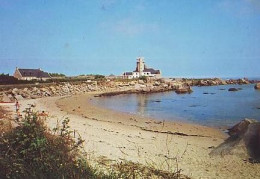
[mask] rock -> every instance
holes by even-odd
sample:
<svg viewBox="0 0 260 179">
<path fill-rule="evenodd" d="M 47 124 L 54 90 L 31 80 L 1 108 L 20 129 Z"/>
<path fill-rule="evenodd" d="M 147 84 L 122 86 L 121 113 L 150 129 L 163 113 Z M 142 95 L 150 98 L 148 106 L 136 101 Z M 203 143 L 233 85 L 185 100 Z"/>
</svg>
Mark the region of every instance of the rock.
<svg viewBox="0 0 260 179">
<path fill-rule="evenodd" d="M 228 134 L 231 136 L 237 136 L 241 134 L 247 130 L 248 125 L 252 123 L 257 122 L 256 120 L 249 119 L 245 119 L 243 120 L 234 126 L 232 128 L 228 129 Z"/>
<path fill-rule="evenodd" d="M 144 88 L 142 88 L 142 92 L 147 93 L 151 91 L 152 90 L 148 87 Z"/>
<path fill-rule="evenodd" d="M 167 84 L 163 84 L 162 87 L 167 88 L 169 86 Z"/>
<path fill-rule="evenodd" d="M 35 95 L 31 95 L 31 96 L 28 97 L 32 99 L 37 99 L 39 97 Z"/>
<path fill-rule="evenodd" d="M 141 85 L 139 84 L 135 84 L 134 89 L 136 90 L 140 90 L 141 89 Z"/>
<path fill-rule="evenodd" d="M 237 83 L 241 85 L 244 84 L 249 84 L 249 83 L 248 79 L 244 79 L 246 78 L 242 79 L 239 79 L 238 78 Z"/>
<path fill-rule="evenodd" d="M 3 94 L 2 98 L 2 102 L 11 102 L 11 99 L 5 94 Z"/>
<path fill-rule="evenodd" d="M 253 120 L 249 119 L 245 119 L 237 124 L 231 128 L 229 130 L 230 137 L 227 139 L 221 144 L 210 152 L 210 155 L 222 155 L 220 156 L 229 155 L 235 155 L 245 160 L 249 159 L 255 162 L 260 162 L 260 122 Z"/>
<path fill-rule="evenodd" d="M 259 90 L 260 88 L 260 83 L 257 83 L 254 88 Z"/>
<path fill-rule="evenodd" d="M 227 82 L 224 80 L 220 80 L 219 85 L 227 85 Z"/>
<path fill-rule="evenodd" d="M 129 84 L 132 86 L 136 85 L 135 84 L 134 80 L 133 82 L 132 80 Z"/>
<path fill-rule="evenodd" d="M 19 90 L 16 88 L 15 87 L 12 91 L 12 94 L 15 94 L 13 95 L 18 94 Z"/>
<path fill-rule="evenodd" d="M 201 80 L 198 82 L 198 86 L 207 86 L 207 82 L 203 80 Z"/>
<path fill-rule="evenodd" d="M 138 80 L 139 85 L 140 84 L 144 84 L 144 81 L 142 80 Z"/>
<path fill-rule="evenodd" d="M 192 91 L 193 90 L 189 87 L 185 87 L 187 88 L 180 88 L 175 90 L 175 93 L 180 94 L 191 93 Z"/>
<path fill-rule="evenodd" d="M 154 86 L 159 86 L 160 84 L 160 82 L 156 81 L 154 82 Z"/>
<path fill-rule="evenodd" d="M 239 90 L 236 88 L 229 88 L 228 91 L 231 91 L 234 92 Z"/>
<path fill-rule="evenodd" d="M 17 99 L 19 101 L 25 99 L 21 96 L 23 95 L 15 95 L 15 99 Z"/>
<path fill-rule="evenodd" d="M 35 92 L 38 90 L 37 87 L 33 87 L 32 91 Z"/>
<path fill-rule="evenodd" d="M 159 103 L 162 101 L 160 100 L 156 100 L 153 102 Z"/>
</svg>

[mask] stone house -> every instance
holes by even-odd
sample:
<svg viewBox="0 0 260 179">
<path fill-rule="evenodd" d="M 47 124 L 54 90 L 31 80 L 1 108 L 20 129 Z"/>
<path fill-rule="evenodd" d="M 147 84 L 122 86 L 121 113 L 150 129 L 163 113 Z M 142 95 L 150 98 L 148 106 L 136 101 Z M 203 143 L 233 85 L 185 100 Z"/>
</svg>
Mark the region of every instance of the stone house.
<svg viewBox="0 0 260 179">
<path fill-rule="evenodd" d="M 29 81 L 34 80 L 41 81 L 45 81 L 51 78 L 49 74 L 48 73 L 43 71 L 40 69 L 24 69 L 16 68 L 16 69 L 13 76 L 19 80 L 27 80 Z"/>
</svg>

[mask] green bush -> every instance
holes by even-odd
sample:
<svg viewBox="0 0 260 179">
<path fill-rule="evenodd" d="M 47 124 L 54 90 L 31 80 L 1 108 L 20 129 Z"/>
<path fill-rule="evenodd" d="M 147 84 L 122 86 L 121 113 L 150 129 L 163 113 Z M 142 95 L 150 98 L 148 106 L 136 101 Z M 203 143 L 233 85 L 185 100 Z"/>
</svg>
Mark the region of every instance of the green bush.
<svg viewBox="0 0 260 179">
<path fill-rule="evenodd" d="M 149 77 L 143 76 L 142 76 L 138 78 L 140 79 L 138 80 L 144 80 L 142 81 L 147 82 L 148 78 Z"/>
<path fill-rule="evenodd" d="M 0 178 L 95 178 L 95 172 L 79 154 L 79 148 L 83 141 L 80 138 L 77 142 L 70 137 L 70 133 L 68 129 L 68 119 L 64 121 L 61 130 L 59 131 L 60 135 L 54 135 L 48 130 L 42 121 L 37 118 L 36 114 L 30 115 L 29 113 L 25 118 L 20 125 L 9 132 L 2 134 L 0 141 Z"/>
</svg>

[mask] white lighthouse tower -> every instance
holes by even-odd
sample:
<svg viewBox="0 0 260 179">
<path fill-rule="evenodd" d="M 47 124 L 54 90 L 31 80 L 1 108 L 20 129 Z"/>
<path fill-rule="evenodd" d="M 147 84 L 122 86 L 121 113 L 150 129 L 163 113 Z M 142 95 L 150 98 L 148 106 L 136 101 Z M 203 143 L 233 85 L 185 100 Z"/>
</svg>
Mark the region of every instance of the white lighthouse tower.
<svg viewBox="0 0 260 179">
<path fill-rule="evenodd" d="M 144 57 L 138 57 L 137 60 L 137 71 L 141 74 L 144 70 L 145 68 L 145 64 Z"/>
</svg>

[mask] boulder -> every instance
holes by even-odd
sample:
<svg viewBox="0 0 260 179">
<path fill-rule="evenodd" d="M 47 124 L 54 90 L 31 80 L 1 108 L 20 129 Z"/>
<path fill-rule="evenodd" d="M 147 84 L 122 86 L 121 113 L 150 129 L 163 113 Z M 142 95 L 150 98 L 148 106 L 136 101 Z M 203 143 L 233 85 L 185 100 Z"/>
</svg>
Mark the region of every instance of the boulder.
<svg viewBox="0 0 260 179">
<path fill-rule="evenodd" d="M 142 80 L 138 80 L 139 85 L 140 84 L 144 84 L 144 81 Z"/>
<path fill-rule="evenodd" d="M 132 86 L 136 85 L 135 84 L 134 80 L 133 82 L 132 80 L 129 84 Z"/>
<path fill-rule="evenodd" d="M 257 83 L 254 88 L 259 90 L 260 88 L 260 83 Z"/>
<path fill-rule="evenodd" d="M 21 96 L 23 95 L 15 95 L 15 99 L 17 99 L 19 101 L 25 99 Z"/>
<path fill-rule="evenodd" d="M 227 139 L 221 144 L 209 153 L 211 154 L 209 155 L 222 155 L 220 156 L 229 155 L 235 155 L 239 157 L 244 160 L 248 160 L 248 159 L 254 162 L 260 162 L 260 122 L 253 120 L 249 119 L 245 119 L 229 129 L 229 133 L 230 137 Z"/>
<path fill-rule="evenodd" d="M 192 91 L 191 87 L 187 86 L 189 87 L 183 87 L 175 90 L 175 93 L 180 94 L 191 93 Z"/>
<path fill-rule="evenodd" d="M 167 88 L 169 86 L 166 84 L 162 84 L 163 89 L 164 88 Z"/>
<path fill-rule="evenodd" d="M 160 84 L 160 82 L 156 81 L 154 82 L 154 86 L 159 86 Z"/>
<path fill-rule="evenodd" d="M 249 83 L 248 79 L 242 78 L 244 79 L 239 79 L 238 78 L 237 83 L 241 85 L 244 84 L 249 84 Z"/>
<path fill-rule="evenodd" d="M 207 84 L 208 86 L 207 81 L 201 80 L 199 81 L 198 82 L 198 86 L 207 86 Z"/>
<path fill-rule="evenodd" d="M 11 99 L 5 94 L 3 94 L 2 98 L 2 102 L 11 102 Z"/>
<path fill-rule="evenodd" d="M 15 94 L 13 95 L 18 94 L 19 90 L 17 88 L 13 88 L 15 89 L 12 89 L 12 94 Z"/>
<path fill-rule="evenodd" d="M 236 88 L 229 88 L 228 91 L 231 91 L 234 92 L 239 90 Z"/>
<path fill-rule="evenodd" d="M 250 119 L 245 119 L 243 120 L 231 128 L 228 129 L 228 134 L 231 136 L 236 136 L 240 135 L 246 131 L 248 127 L 248 125 L 252 123 L 257 122 L 256 120 Z"/>
<path fill-rule="evenodd" d="M 35 92 L 38 90 L 37 87 L 33 87 L 32 91 Z"/>
</svg>

